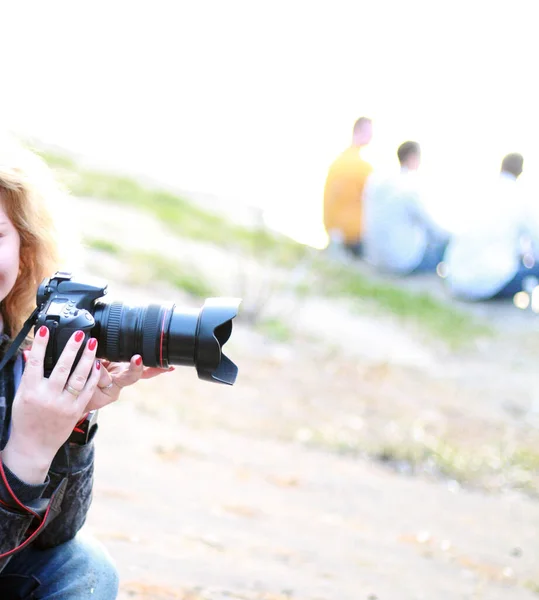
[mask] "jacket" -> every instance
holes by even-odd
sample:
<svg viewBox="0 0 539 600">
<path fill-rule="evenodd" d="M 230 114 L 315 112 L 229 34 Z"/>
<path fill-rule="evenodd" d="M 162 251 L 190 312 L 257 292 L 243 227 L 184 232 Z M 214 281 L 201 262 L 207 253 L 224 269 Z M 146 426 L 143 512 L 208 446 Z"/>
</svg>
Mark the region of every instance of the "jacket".
<svg viewBox="0 0 539 600">
<path fill-rule="evenodd" d="M 94 446 L 91 440 L 87 445 L 77 446 L 67 443 L 59 450 L 52 463 L 45 482 L 40 485 L 29 485 L 20 480 L 0 461 L 0 575 L 13 554 L 31 544 L 40 549 L 55 547 L 72 539 L 84 524 L 92 497 L 94 454 Z M 24 357 L 20 352 L 14 360 L 9 362 L 0 374 L 0 452 L 5 446 L 9 437 L 9 423 L 13 399 L 21 378 L 24 367 Z"/>
</svg>

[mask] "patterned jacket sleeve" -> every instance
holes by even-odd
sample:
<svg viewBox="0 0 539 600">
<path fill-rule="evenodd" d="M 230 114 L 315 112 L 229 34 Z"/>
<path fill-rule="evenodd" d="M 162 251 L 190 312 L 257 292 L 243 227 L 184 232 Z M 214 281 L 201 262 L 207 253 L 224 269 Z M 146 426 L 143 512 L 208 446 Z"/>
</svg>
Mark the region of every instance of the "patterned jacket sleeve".
<svg viewBox="0 0 539 600">
<path fill-rule="evenodd" d="M 12 556 L 11 551 L 21 545 L 34 518 L 28 513 L 18 512 L 5 506 L 0 503 L 0 574 Z"/>
<path fill-rule="evenodd" d="M 86 446 L 65 446 L 58 454 L 52 464 L 46 482 L 41 485 L 29 485 L 19 480 L 7 467 L 3 466 L 4 479 L 0 477 L 0 574 L 14 553 L 30 544 L 43 549 L 57 546 L 73 538 L 85 522 L 92 496 L 94 447 L 92 442 Z M 69 461 L 66 460 L 66 452 L 69 448 Z"/>
<path fill-rule="evenodd" d="M 44 495 L 52 495 L 53 491 L 58 488 L 63 479 L 67 477 L 67 483 L 60 508 L 61 512 L 58 517 L 53 520 L 36 539 L 35 546 L 42 549 L 56 546 L 72 539 L 84 524 L 92 499 L 94 459 L 94 446 L 92 442 L 85 446 L 78 446 L 70 445 L 69 450 L 69 465 L 63 459 L 59 459 L 53 463 L 49 472 L 50 482 Z"/>
<path fill-rule="evenodd" d="M 56 546 L 73 538 L 85 522 L 92 496 L 94 448 L 92 440 L 87 445 L 81 446 L 66 443 L 55 456 L 45 482 L 40 485 L 30 485 L 22 481 L 3 464 L 0 457 L 0 574 L 13 554 L 31 544 L 39 548 L 47 548 Z M 4 398 L 0 398 L 0 433 L 4 424 L 8 423 Z M 22 374 L 23 360 L 19 358 L 15 366 L 15 374 L 16 388 Z"/>
</svg>

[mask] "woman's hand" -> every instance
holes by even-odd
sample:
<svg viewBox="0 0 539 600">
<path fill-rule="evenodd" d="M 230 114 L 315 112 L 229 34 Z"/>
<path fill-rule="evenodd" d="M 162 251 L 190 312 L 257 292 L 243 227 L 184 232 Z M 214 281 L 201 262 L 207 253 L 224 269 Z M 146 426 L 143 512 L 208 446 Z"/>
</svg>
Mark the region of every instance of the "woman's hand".
<svg viewBox="0 0 539 600">
<path fill-rule="evenodd" d="M 73 364 L 85 337 L 82 331 L 75 332 L 68 341 L 48 379 L 44 377 L 44 361 L 49 335 L 48 327 L 42 326 L 35 337 L 32 348 L 28 353 L 24 373 L 13 403 L 10 436 L 2 455 L 3 463 L 9 468 L 22 480 L 29 484 L 42 483 L 45 479 L 51 462 L 58 450 L 69 437 L 73 429 L 84 413 L 94 394 L 100 379 L 101 362 L 95 360 L 97 340 L 92 337 L 86 344 L 79 362 L 70 376 Z"/>
<path fill-rule="evenodd" d="M 132 385 L 140 379 L 149 379 L 164 373 L 174 371 L 174 366 L 167 369 L 144 367 L 142 364 L 142 357 L 134 354 L 129 363 L 115 363 L 107 361 L 101 361 L 102 367 L 98 384 L 91 399 L 85 409 L 85 413 L 101 408 L 117 400 L 122 388 Z"/>
</svg>

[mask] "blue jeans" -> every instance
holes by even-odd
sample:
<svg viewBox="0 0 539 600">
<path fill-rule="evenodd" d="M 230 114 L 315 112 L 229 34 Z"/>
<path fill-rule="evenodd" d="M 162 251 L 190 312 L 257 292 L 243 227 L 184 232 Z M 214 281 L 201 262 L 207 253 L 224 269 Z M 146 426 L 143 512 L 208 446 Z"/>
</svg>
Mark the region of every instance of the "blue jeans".
<svg viewBox="0 0 539 600">
<path fill-rule="evenodd" d="M 494 299 L 501 299 L 512 298 L 519 292 L 523 290 L 523 284 L 526 278 L 532 276 L 539 278 L 539 263 L 535 263 L 532 267 L 526 267 L 521 263 L 518 270 L 510 281 L 491 298 Z"/>
<path fill-rule="evenodd" d="M 430 241 L 427 245 L 422 259 L 420 263 L 411 273 L 419 273 L 436 272 L 439 263 L 443 261 L 444 254 L 448 244 L 446 241 Z"/>
<path fill-rule="evenodd" d="M 119 581 L 117 573 L 111 559 L 98 542 L 77 536 L 75 539 L 54 548 L 43 550 L 38 550 L 30 546 L 12 557 L 0 575 L 0 599 L 5 600 L 17 599 L 62 600 L 113 600 L 117 597 Z M 37 586 L 34 592 L 27 592 L 21 595 L 21 590 L 30 583 L 30 588 Z M 30 577 L 37 581 L 33 587 Z"/>
<path fill-rule="evenodd" d="M 355 243 L 345 243 L 344 246 L 345 250 L 355 258 L 362 258 L 364 253 L 364 247 L 362 242 L 357 242 Z"/>
</svg>

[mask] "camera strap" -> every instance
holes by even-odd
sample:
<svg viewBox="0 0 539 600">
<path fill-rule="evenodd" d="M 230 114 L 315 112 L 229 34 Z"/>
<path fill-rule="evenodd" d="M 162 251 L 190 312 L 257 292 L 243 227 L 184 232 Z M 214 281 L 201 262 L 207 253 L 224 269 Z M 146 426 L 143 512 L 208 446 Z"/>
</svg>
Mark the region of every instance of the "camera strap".
<svg viewBox="0 0 539 600">
<path fill-rule="evenodd" d="M 8 362 L 14 355 L 19 348 L 34 324 L 37 316 L 39 312 L 39 308 L 36 308 L 29 317 L 24 324 L 21 330 L 13 341 L 10 345 L 0 364 L 0 372 Z"/>
</svg>

